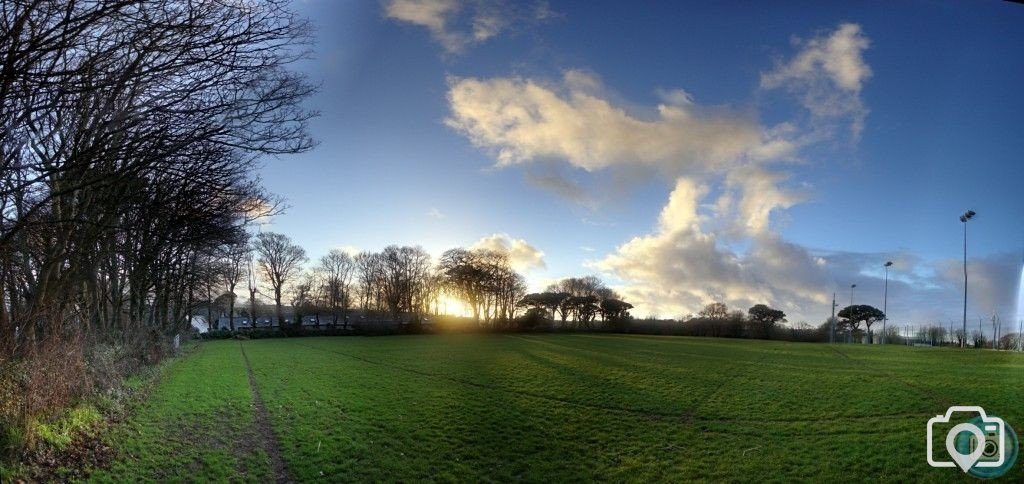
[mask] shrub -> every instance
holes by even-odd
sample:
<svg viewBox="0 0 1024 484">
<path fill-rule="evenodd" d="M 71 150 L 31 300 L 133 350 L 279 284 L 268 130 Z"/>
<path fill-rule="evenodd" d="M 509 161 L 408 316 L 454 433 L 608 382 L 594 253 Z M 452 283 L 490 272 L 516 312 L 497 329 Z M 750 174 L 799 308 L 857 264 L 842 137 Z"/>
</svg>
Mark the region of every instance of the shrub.
<svg viewBox="0 0 1024 484">
<path fill-rule="evenodd" d="M 61 450 L 70 445 L 75 436 L 91 429 L 101 421 L 102 417 L 95 407 L 88 405 L 79 405 L 69 410 L 61 417 L 50 423 L 33 422 L 31 431 L 39 437 L 42 442 Z"/>
<path fill-rule="evenodd" d="M 521 330 L 534 330 L 543 327 L 548 323 L 547 318 L 547 311 L 542 308 L 530 308 L 524 315 L 519 317 L 514 320 L 515 327 Z"/>
</svg>

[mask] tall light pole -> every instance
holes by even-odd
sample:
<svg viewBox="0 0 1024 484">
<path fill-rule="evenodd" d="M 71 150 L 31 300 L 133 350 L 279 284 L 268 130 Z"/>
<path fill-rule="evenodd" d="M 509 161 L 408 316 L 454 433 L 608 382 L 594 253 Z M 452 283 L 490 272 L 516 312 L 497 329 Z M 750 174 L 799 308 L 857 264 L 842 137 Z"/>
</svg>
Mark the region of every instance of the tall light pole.
<svg viewBox="0 0 1024 484">
<path fill-rule="evenodd" d="M 851 284 L 850 289 L 850 306 L 853 306 L 853 290 L 858 286 L 855 284 Z M 853 324 L 849 325 L 848 339 L 848 343 L 853 343 L 852 336 L 852 325 Z"/>
<path fill-rule="evenodd" d="M 835 329 L 835 310 L 837 305 L 836 300 L 836 295 L 834 291 L 833 295 L 832 306 L 832 316 L 829 321 L 830 323 L 830 343 L 834 343 Z"/>
<path fill-rule="evenodd" d="M 1024 336 L 1024 319 L 1021 320 L 1019 320 L 1019 327 L 1017 335 L 1017 341 L 1018 351 L 1024 351 L 1024 346 L 1021 345 L 1024 343 L 1024 339 L 1021 338 Z M 1012 321 L 1011 324 L 1012 326 Z"/>
<path fill-rule="evenodd" d="M 886 335 L 887 312 L 887 287 L 888 273 L 889 267 L 893 265 L 893 261 L 888 261 L 884 264 L 885 272 L 885 283 L 884 287 L 883 308 L 883 325 L 882 344 L 886 344 L 887 333 Z"/>
<path fill-rule="evenodd" d="M 967 222 L 973 218 L 976 214 L 976 212 L 972 210 L 968 210 L 960 216 L 960 220 L 963 224 L 964 230 L 964 241 L 963 245 L 964 261 L 963 267 L 964 271 L 964 292 L 963 315 L 963 332 L 964 336 L 961 347 L 966 348 L 966 324 L 967 302 Z"/>
</svg>

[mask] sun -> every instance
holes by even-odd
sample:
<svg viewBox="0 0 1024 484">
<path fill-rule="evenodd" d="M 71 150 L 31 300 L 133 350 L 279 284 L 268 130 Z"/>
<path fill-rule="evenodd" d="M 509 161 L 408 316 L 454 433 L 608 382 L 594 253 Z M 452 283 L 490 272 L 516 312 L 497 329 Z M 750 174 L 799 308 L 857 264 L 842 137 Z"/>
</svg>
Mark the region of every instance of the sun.
<svg viewBox="0 0 1024 484">
<path fill-rule="evenodd" d="M 472 316 L 472 308 L 460 298 L 447 294 L 445 294 L 439 297 L 439 309 L 442 314 L 465 317 L 469 317 Z"/>
</svg>

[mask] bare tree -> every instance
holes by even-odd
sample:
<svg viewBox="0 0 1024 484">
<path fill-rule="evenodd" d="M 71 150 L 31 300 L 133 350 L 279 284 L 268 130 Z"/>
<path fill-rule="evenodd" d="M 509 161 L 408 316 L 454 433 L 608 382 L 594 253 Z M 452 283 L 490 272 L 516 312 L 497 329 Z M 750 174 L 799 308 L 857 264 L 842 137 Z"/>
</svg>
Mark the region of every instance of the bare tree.
<svg viewBox="0 0 1024 484">
<path fill-rule="evenodd" d="M 250 312 L 250 318 L 254 329 L 257 325 L 258 316 L 257 309 L 257 302 L 258 282 L 259 278 L 256 265 L 254 261 L 254 246 L 250 243 L 246 249 L 246 265 L 247 287 L 249 296 Z"/>
<path fill-rule="evenodd" d="M 356 270 L 356 260 L 349 254 L 341 250 L 334 249 L 320 259 L 320 270 L 323 274 L 323 282 L 326 302 L 332 313 L 332 325 L 336 325 L 340 314 L 343 326 L 347 325 L 347 313 L 350 301 L 350 289 Z"/>
<path fill-rule="evenodd" d="M 382 261 L 381 254 L 364 251 L 358 254 L 354 259 L 358 273 L 358 277 L 362 301 L 361 306 L 364 311 L 375 310 L 380 310 L 382 297 L 381 287 L 382 273 Z"/>
<path fill-rule="evenodd" d="M 306 55 L 312 37 L 308 22 L 294 15 L 287 0 L 243 1 L 119 0 L 13 0 L 0 3 L 0 169 L 0 348 L 5 358 L 30 367 L 45 344 L 58 343 L 62 361 L 83 361 L 87 344 L 118 342 L 119 361 L 153 362 L 162 357 L 167 340 L 185 329 L 198 304 L 206 301 L 208 318 L 226 279 L 216 270 L 221 249 L 242 239 L 249 221 L 278 211 L 278 201 L 261 187 L 256 173 L 260 157 L 306 151 L 314 146 L 306 124 L 315 113 L 301 107 L 314 87 L 289 67 Z M 74 401 L 87 395 L 90 380 L 85 364 L 65 367 L 80 374 L 40 373 L 40 377 L 21 379 L 14 395 L 42 392 L 69 392 L 61 398 L 27 398 L 17 403 L 21 420 L 46 412 L 44 401 Z"/>
<path fill-rule="evenodd" d="M 429 255 L 420 247 L 410 247 L 388 246 L 381 252 L 381 262 L 382 272 L 381 285 L 384 298 L 393 319 L 397 321 L 402 313 L 410 313 L 413 317 L 418 319 L 424 310 L 425 306 L 424 288 L 430 275 L 431 264 Z"/>
<path fill-rule="evenodd" d="M 229 325 L 231 330 L 235 331 L 234 310 L 236 298 L 235 289 L 242 276 L 244 270 L 249 257 L 250 246 L 246 240 L 239 240 L 238 242 L 229 244 L 223 249 L 221 259 L 222 268 L 221 275 L 225 287 L 230 297 L 228 311 Z"/>
<path fill-rule="evenodd" d="M 300 274 L 302 265 L 307 261 L 305 250 L 291 242 L 290 238 L 282 234 L 267 232 L 257 235 L 254 245 L 258 258 L 257 262 L 264 278 L 270 285 L 273 291 L 275 306 L 275 315 L 279 326 L 283 327 L 282 296 L 286 285 Z"/>
<path fill-rule="evenodd" d="M 453 293 L 460 297 L 472 308 L 475 324 L 480 325 L 482 307 L 483 307 L 487 282 L 487 274 L 482 262 L 479 251 L 458 248 L 446 251 L 442 254 L 439 264 L 439 270 L 444 279 L 445 286 Z"/>
<path fill-rule="evenodd" d="M 699 316 L 714 320 L 720 320 L 725 319 L 728 315 L 728 307 L 723 303 L 719 302 L 715 302 L 706 305 L 704 309 L 699 312 Z"/>
</svg>

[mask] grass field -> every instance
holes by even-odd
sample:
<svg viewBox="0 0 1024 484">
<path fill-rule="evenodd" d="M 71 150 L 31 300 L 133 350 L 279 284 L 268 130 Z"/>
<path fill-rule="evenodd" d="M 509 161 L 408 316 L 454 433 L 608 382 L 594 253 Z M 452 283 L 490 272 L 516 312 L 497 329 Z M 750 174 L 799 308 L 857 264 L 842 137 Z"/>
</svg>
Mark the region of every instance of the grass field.
<svg viewBox="0 0 1024 484">
<path fill-rule="evenodd" d="M 589 334 L 574 335 L 435 336 L 314 338 L 209 342 L 171 368 L 150 400 L 109 437 L 120 454 L 113 468 L 93 475 L 99 481 L 227 479 L 265 481 L 279 474 L 296 480 L 361 481 L 560 481 L 744 480 L 859 481 L 868 479 L 945 481 L 967 478 L 957 470 L 928 468 L 925 457 L 926 420 L 954 404 L 980 405 L 1021 429 L 1024 425 L 1024 356 L 1003 352 L 849 345 L 835 346 L 778 342 Z M 1003 479 L 1024 480 L 1019 464 Z"/>
</svg>

